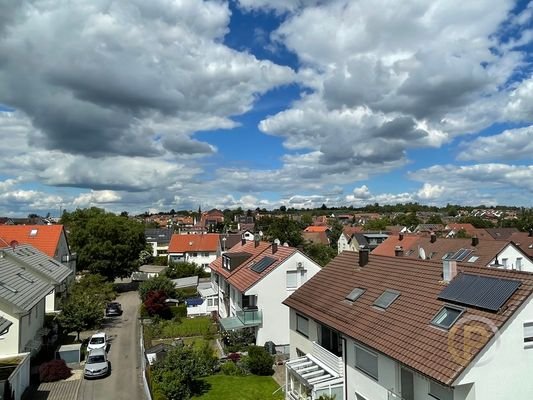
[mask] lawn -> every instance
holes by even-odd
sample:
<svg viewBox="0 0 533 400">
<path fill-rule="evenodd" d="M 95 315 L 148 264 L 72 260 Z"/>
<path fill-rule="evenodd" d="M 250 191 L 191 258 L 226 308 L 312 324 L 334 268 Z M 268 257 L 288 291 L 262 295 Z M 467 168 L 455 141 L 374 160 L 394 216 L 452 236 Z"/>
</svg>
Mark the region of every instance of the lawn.
<svg viewBox="0 0 533 400">
<path fill-rule="evenodd" d="M 279 387 L 272 377 L 268 376 L 238 376 L 214 375 L 203 379 L 210 387 L 209 391 L 200 396 L 194 397 L 195 400 L 263 400 L 284 400 L 283 392 L 280 388 L 275 394 L 273 394 Z"/>
</svg>

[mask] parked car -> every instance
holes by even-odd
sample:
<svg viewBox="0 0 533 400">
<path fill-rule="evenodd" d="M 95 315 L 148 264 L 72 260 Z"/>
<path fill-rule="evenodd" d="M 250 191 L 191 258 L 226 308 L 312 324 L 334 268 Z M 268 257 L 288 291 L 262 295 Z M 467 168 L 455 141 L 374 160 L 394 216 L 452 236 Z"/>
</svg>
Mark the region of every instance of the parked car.
<svg viewBox="0 0 533 400">
<path fill-rule="evenodd" d="M 105 332 L 100 332 L 91 336 L 88 343 L 87 348 L 88 351 L 91 351 L 95 349 L 103 349 L 105 352 L 107 349 L 107 336 Z"/>
<path fill-rule="evenodd" d="M 92 349 L 87 357 L 87 359 L 84 368 L 84 377 L 87 379 L 107 376 L 110 372 L 109 363 L 107 359 L 107 355 L 105 350 L 101 348 L 96 349 Z"/>
<path fill-rule="evenodd" d="M 117 316 L 121 315 L 123 311 L 122 310 L 121 304 L 117 302 L 111 302 L 107 304 L 106 309 L 106 316 Z"/>
</svg>

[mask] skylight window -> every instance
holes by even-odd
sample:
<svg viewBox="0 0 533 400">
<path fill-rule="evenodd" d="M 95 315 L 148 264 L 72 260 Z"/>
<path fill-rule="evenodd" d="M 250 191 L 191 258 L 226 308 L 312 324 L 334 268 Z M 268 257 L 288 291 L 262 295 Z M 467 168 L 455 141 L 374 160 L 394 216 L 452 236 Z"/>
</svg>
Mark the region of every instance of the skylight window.
<svg viewBox="0 0 533 400">
<path fill-rule="evenodd" d="M 367 289 L 359 288 L 355 288 L 344 298 L 347 300 L 353 302 L 359 298 L 366 290 Z"/>
<path fill-rule="evenodd" d="M 387 309 L 400 295 L 400 292 L 394 290 L 388 289 L 387 289 L 379 296 L 373 304 L 373 305 L 383 309 Z"/>
<path fill-rule="evenodd" d="M 37 235 L 38 231 L 37 229 L 32 229 L 30 232 L 30 237 L 33 237 Z"/>
<path fill-rule="evenodd" d="M 437 314 L 432 320 L 431 323 L 434 325 L 444 329 L 449 329 L 459 318 L 465 310 L 464 308 L 456 307 L 448 305 L 445 305 Z"/>
<path fill-rule="evenodd" d="M 469 258 L 467 262 L 471 263 L 475 262 L 480 258 L 477 256 L 473 256 Z"/>
</svg>

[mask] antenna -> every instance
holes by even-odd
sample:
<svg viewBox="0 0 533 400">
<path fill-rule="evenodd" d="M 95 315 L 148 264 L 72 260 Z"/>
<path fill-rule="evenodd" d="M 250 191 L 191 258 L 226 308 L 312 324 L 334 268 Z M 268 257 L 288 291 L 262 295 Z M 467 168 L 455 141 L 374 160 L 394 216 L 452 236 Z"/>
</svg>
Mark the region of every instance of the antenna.
<svg viewBox="0 0 533 400">
<path fill-rule="evenodd" d="M 424 248 L 420 247 L 418 252 L 419 254 L 419 258 L 423 259 L 424 261 L 426 258 L 426 254 Z"/>
</svg>

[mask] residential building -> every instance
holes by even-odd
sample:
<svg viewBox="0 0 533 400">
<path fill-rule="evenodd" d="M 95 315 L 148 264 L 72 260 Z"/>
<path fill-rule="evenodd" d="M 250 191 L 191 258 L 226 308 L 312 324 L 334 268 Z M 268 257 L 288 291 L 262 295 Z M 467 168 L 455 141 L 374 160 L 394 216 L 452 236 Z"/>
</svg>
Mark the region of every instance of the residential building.
<svg viewBox="0 0 533 400">
<path fill-rule="evenodd" d="M 220 250 L 220 235 L 218 234 L 181 235 L 177 234 L 173 234 L 170 241 L 168 251 L 168 259 L 172 262 L 186 262 L 195 263 L 204 268 L 204 270 L 209 271 L 209 264 L 216 259 L 217 254 Z"/>
<path fill-rule="evenodd" d="M 337 400 L 435 400 L 479 400 L 528 399 L 533 396 L 533 382 L 530 378 L 530 367 L 533 363 L 533 301 L 533 274 L 474 266 L 452 260 L 438 262 L 400 257 L 379 256 L 363 251 L 358 253 L 346 251 L 341 254 L 283 302 L 290 308 L 290 345 L 291 359 L 286 364 L 286 399 L 317 399 L 324 394 L 333 394 Z"/>
<path fill-rule="evenodd" d="M 14 243 L 11 247 L 0 248 L 0 256 L 4 259 L 8 260 L 11 264 L 18 266 L 21 270 L 28 271 L 37 276 L 42 280 L 53 287 L 47 295 L 45 301 L 45 313 L 57 312 L 59 308 L 60 299 L 66 296 L 69 279 L 73 272 L 66 266 L 29 245 L 21 245 L 15 246 Z M 1 280 L 3 275 L 0 275 Z"/>
<path fill-rule="evenodd" d="M 512 235 L 520 231 L 516 228 L 486 228 L 485 231 L 495 239 L 500 240 L 510 240 L 511 236 Z"/>
<path fill-rule="evenodd" d="M 218 313 L 223 330 L 249 329 L 254 331 L 257 345 L 264 345 L 267 340 L 280 346 L 289 344 L 289 317 L 288 310 L 281 302 L 320 270 L 320 266 L 295 248 L 258 240 L 249 242 L 244 240 L 211 263 L 211 289 L 204 298 L 218 298 Z"/>
<path fill-rule="evenodd" d="M 76 262 L 77 258 L 76 253 L 71 253 L 69 247 L 66 233 L 63 225 L 0 225 L 0 248 L 4 245 L 18 245 L 26 244 L 31 246 L 42 252 L 48 256 L 53 258 L 62 264 L 68 267 L 72 272 L 68 279 L 68 284 L 73 283 L 76 272 Z"/>
<path fill-rule="evenodd" d="M 509 239 L 510 240 L 525 253 L 526 253 L 531 260 L 533 260 L 533 228 L 527 232 L 513 232 Z"/>
<path fill-rule="evenodd" d="M 165 256 L 168 254 L 168 248 L 172 234 L 173 234 L 173 230 L 168 228 L 150 228 L 145 230 L 145 237 L 147 244 L 151 245 L 152 249 L 152 257 Z"/>
<path fill-rule="evenodd" d="M 376 255 L 400 256 L 417 259 L 440 260 L 454 256 L 458 261 L 468 263 L 475 266 L 493 267 L 523 271 L 533 272 L 533 262 L 523 250 L 510 241 L 502 240 L 481 240 L 476 236 L 469 238 L 439 238 L 434 234 L 423 237 L 399 234 L 398 236 L 391 236 L 371 252 Z"/>
<path fill-rule="evenodd" d="M 70 273 L 67 267 L 61 265 L 51 258 L 28 246 L 21 246 L 14 249 L 10 247 L 0 249 L 0 269 L 2 273 L 0 277 L 0 317 L 10 322 L 9 330 L 1 336 L 0 345 L 0 355 L 17 354 L 27 352 L 34 354 L 39 350 L 42 344 L 43 337 L 48 334 L 43 329 L 47 295 L 54 292 L 55 282 L 65 275 Z"/>
<path fill-rule="evenodd" d="M 338 254 L 346 250 L 358 252 L 360 248 L 366 248 L 372 250 L 379 246 L 379 245 L 389 237 L 389 232 L 358 232 L 352 233 L 350 237 L 343 231 L 338 240 L 337 244 Z"/>
</svg>

